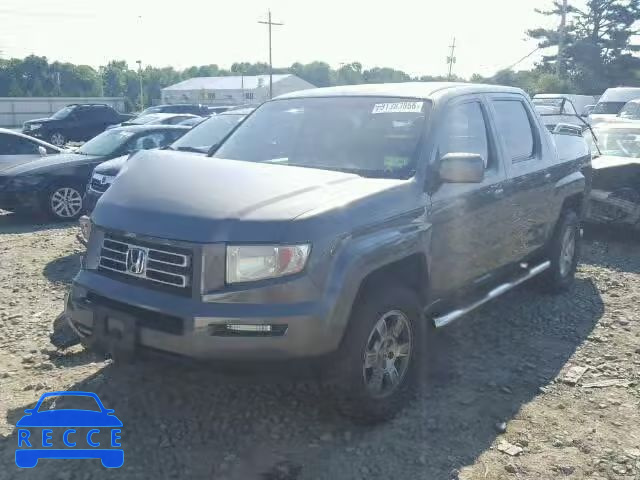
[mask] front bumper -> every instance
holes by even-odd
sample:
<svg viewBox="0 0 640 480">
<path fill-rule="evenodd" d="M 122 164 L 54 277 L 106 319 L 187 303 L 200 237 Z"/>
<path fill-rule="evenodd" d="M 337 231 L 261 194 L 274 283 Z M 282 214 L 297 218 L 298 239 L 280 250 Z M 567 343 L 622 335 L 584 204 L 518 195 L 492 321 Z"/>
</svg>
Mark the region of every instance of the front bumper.
<svg viewBox="0 0 640 480">
<path fill-rule="evenodd" d="M 640 229 L 640 203 L 638 203 L 615 196 L 613 192 L 597 189 L 593 189 L 590 194 L 589 201 L 590 208 L 588 209 L 587 221 L 594 223 L 627 225 Z"/>
<path fill-rule="evenodd" d="M 344 329 L 330 319 L 329 309 L 323 307 L 322 302 L 306 302 L 291 304 L 272 304 L 204 302 L 194 298 L 176 296 L 134 285 L 127 285 L 90 270 L 81 270 L 75 279 L 65 307 L 65 313 L 72 325 L 83 337 L 83 343 L 95 351 L 117 355 L 133 353 L 138 350 L 153 350 L 195 359 L 244 361 L 275 360 L 323 356 L 337 350 Z M 272 326 L 272 332 L 231 332 L 228 325 L 241 326 Z"/>
<path fill-rule="evenodd" d="M 46 139 L 46 134 L 45 130 L 41 128 L 36 130 L 24 129 L 23 127 L 22 132 L 23 134 L 36 138 L 42 139 Z"/>
</svg>

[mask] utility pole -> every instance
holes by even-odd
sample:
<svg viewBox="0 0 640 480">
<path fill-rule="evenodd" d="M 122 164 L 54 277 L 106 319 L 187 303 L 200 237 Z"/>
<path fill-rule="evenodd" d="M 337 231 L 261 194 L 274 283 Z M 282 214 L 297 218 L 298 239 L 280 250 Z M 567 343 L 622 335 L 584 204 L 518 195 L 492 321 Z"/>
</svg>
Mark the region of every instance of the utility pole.
<svg viewBox="0 0 640 480">
<path fill-rule="evenodd" d="M 568 7 L 568 0 L 562 0 L 561 15 L 561 22 L 559 28 L 558 52 L 557 56 L 556 67 L 556 73 L 559 78 L 564 78 L 565 73 L 564 58 L 564 53 L 566 30 L 566 19 Z"/>
<path fill-rule="evenodd" d="M 141 111 L 144 110 L 144 96 L 143 87 L 142 66 L 142 61 L 137 59 L 136 63 L 138 64 L 139 68 L 139 72 L 140 92 L 140 105 Z"/>
<path fill-rule="evenodd" d="M 454 36 L 453 41 L 451 46 L 450 44 L 450 54 L 447 58 L 448 68 L 448 81 L 451 81 L 452 77 L 452 68 L 454 63 L 456 63 L 456 57 L 454 56 L 456 45 L 456 40 Z"/>
<path fill-rule="evenodd" d="M 269 9 L 268 14 L 268 21 L 260 21 L 257 23 L 268 25 L 269 47 L 269 98 L 271 99 L 273 95 L 272 82 L 273 71 L 272 64 L 272 25 L 281 26 L 285 24 L 272 22 L 271 12 Z"/>
</svg>

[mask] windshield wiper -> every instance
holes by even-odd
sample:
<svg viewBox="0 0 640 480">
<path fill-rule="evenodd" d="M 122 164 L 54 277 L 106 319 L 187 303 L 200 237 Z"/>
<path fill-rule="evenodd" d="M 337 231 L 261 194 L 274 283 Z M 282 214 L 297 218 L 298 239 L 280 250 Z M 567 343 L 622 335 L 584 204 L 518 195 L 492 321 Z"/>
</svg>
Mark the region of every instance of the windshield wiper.
<svg viewBox="0 0 640 480">
<path fill-rule="evenodd" d="M 397 171 L 382 169 L 363 169 L 344 167 L 321 165 L 300 164 L 286 163 L 285 165 L 290 166 L 328 170 L 349 173 L 358 175 L 362 177 L 373 178 L 384 178 L 401 179 L 410 178 L 416 171 Z"/>
<path fill-rule="evenodd" d="M 201 148 L 186 146 L 181 146 L 176 148 L 170 148 L 173 150 L 189 152 L 201 153 L 205 153 L 208 151 Z"/>
</svg>

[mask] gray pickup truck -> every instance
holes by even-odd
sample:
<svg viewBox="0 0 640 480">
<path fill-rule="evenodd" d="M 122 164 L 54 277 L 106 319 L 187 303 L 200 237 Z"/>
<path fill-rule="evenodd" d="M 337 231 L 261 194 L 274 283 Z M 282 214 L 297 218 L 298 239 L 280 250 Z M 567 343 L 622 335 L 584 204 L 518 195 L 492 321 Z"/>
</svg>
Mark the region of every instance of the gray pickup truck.
<svg viewBox="0 0 640 480">
<path fill-rule="evenodd" d="M 271 100 L 254 111 L 210 158 L 171 151 L 141 152 L 127 165 L 95 207 L 86 256 L 66 302 L 66 319 L 88 347 L 113 354 L 152 351 L 193 358 L 223 361 L 321 359 L 333 374 L 330 379 L 344 412 L 369 421 L 388 418 L 415 393 L 418 368 L 426 363 L 436 330 L 536 275 L 547 290 L 568 289 L 574 277 L 580 244 L 580 221 L 589 184 L 590 151 L 579 131 L 555 135 L 545 128 L 526 94 L 516 88 L 452 83 L 408 83 L 338 87 L 297 92 Z"/>
</svg>

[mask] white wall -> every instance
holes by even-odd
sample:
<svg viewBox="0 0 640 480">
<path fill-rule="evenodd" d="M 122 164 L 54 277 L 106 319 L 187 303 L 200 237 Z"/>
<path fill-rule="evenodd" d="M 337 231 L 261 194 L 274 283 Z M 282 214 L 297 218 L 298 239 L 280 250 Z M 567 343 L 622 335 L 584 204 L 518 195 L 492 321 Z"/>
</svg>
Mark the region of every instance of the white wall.
<svg viewBox="0 0 640 480">
<path fill-rule="evenodd" d="M 112 106 L 119 112 L 123 112 L 125 104 L 123 98 L 105 97 L 0 97 L 0 127 L 19 127 L 26 121 L 38 118 L 47 117 L 69 104 L 76 103 L 103 103 Z"/>
</svg>

